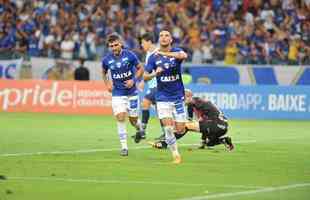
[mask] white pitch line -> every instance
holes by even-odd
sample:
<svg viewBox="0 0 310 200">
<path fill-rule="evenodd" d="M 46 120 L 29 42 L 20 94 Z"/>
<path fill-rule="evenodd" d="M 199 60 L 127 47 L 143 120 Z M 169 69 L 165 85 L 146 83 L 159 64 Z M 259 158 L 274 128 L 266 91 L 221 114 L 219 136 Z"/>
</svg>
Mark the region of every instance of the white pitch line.
<svg viewBox="0 0 310 200">
<path fill-rule="evenodd" d="M 20 153 L 10 153 L 0 154 L 0 157 L 5 157 L 24 156 L 43 155 L 48 155 L 75 154 L 93 153 L 100 152 L 105 152 L 118 151 L 120 150 L 119 146 L 118 148 L 99 149 L 90 149 L 78 150 L 60 151 L 39 152 Z M 150 145 L 146 146 L 145 145 L 143 146 L 131 147 L 130 150 L 147 149 L 152 148 Z M 255 140 L 244 140 L 246 141 L 241 141 L 233 142 L 237 144 L 244 143 L 254 143 L 257 141 Z M 179 146 L 194 146 L 198 144 L 196 144 L 179 144 Z"/>
<path fill-rule="evenodd" d="M 87 183 L 109 184 L 139 184 L 160 185 L 167 185 L 188 186 L 192 186 L 196 187 L 199 186 L 203 187 L 208 186 L 218 187 L 225 188 L 245 188 L 243 189 L 263 188 L 260 186 L 256 186 L 236 185 L 222 185 L 218 184 L 218 185 L 214 184 L 210 184 L 190 183 L 170 182 L 154 181 L 144 181 L 132 180 L 134 181 L 126 180 L 110 180 L 90 179 L 79 179 L 67 178 L 47 177 L 8 177 L 7 180 L 29 181 L 53 181 L 66 182 Z"/>
<path fill-rule="evenodd" d="M 310 187 L 310 183 L 298 183 L 300 184 L 295 184 L 282 186 L 274 187 L 268 187 L 260 189 L 254 190 L 243 191 L 237 192 L 225 193 L 221 193 L 210 195 L 193 197 L 178 199 L 179 200 L 201 200 L 218 199 L 222 198 L 240 196 L 251 195 L 261 193 L 266 193 L 284 190 L 287 190 L 297 188 L 306 187 Z"/>
<path fill-rule="evenodd" d="M 89 179 L 82 179 L 64 178 L 60 178 L 54 177 L 56 178 L 48 177 L 8 177 L 7 180 L 14 180 L 33 181 L 53 181 L 68 182 L 87 183 L 92 183 L 111 184 L 142 184 L 161 185 L 170 185 L 189 186 L 204 186 L 204 184 L 193 184 L 187 183 L 167 182 L 158 182 L 138 181 L 118 180 L 109 180 Z"/>
</svg>

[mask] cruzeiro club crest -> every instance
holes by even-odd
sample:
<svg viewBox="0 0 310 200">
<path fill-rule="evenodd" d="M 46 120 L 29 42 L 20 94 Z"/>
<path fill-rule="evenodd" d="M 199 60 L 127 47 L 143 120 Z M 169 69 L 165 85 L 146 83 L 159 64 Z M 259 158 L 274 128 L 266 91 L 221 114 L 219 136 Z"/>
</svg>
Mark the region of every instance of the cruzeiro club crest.
<svg viewBox="0 0 310 200">
<path fill-rule="evenodd" d="M 116 65 L 117 68 L 121 68 L 121 63 L 119 62 L 117 62 Z"/>
</svg>

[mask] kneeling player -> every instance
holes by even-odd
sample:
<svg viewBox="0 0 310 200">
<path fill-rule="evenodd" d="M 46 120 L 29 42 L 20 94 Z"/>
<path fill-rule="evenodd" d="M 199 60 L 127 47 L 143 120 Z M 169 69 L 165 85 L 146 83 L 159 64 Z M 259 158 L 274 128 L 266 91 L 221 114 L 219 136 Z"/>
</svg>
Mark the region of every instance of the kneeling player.
<svg viewBox="0 0 310 200">
<path fill-rule="evenodd" d="M 204 100 L 198 97 L 192 97 L 192 93 L 188 90 L 186 92 L 186 102 L 188 106 L 193 108 L 193 110 L 197 117 L 198 121 L 187 122 L 186 127 L 187 131 L 201 132 L 202 136 L 201 135 L 202 142 L 200 148 L 202 149 L 206 147 L 213 147 L 220 144 L 224 144 L 227 150 L 231 151 L 235 147 L 232 143 L 231 138 L 227 136 L 223 136 L 228 132 L 228 122 L 226 118 L 223 114 L 212 102 Z M 166 148 L 167 144 L 164 140 L 160 140 L 151 144 L 156 148 Z M 185 133 L 181 134 L 175 134 L 177 139 L 179 139 L 185 135 Z"/>
</svg>

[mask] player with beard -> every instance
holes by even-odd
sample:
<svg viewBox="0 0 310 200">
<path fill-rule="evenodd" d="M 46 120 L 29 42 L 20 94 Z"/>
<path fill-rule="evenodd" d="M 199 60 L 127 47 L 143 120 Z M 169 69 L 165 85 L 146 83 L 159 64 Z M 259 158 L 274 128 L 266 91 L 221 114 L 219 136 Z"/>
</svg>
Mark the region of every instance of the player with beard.
<svg viewBox="0 0 310 200">
<path fill-rule="evenodd" d="M 111 51 L 102 59 L 103 77 L 104 81 L 108 89 L 108 91 L 112 92 L 112 109 L 117 121 L 117 127 L 119 138 L 121 145 L 121 149 L 120 156 L 128 156 L 127 135 L 126 122 L 126 118 L 128 114 L 129 120 L 131 124 L 138 132 L 140 126 L 138 120 L 139 108 L 139 104 L 138 91 L 136 86 L 137 80 L 142 78 L 144 70 L 143 66 L 138 59 L 136 55 L 132 52 L 122 47 L 121 39 L 117 34 L 112 34 L 108 36 L 108 45 Z M 110 75 L 113 81 L 109 80 Z"/>
</svg>

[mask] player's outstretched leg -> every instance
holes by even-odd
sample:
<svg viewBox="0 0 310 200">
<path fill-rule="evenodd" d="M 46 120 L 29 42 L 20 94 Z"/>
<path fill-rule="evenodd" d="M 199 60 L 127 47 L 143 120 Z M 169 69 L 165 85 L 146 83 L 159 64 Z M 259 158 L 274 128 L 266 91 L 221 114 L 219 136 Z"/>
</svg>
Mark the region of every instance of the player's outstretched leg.
<svg viewBox="0 0 310 200">
<path fill-rule="evenodd" d="M 138 119 L 138 117 L 129 117 L 129 120 L 132 126 L 136 129 L 136 133 L 133 138 L 134 138 L 135 143 L 138 143 L 143 139 L 142 134 L 140 130 L 141 123 Z"/>
<path fill-rule="evenodd" d="M 153 148 L 162 149 L 167 149 L 168 145 L 166 142 L 166 141 L 165 137 L 159 137 L 161 138 L 154 140 L 156 141 L 148 141 L 148 142 Z M 178 140 L 183 137 L 186 134 L 187 130 L 185 133 L 181 134 L 176 133 L 176 132 L 174 133 L 176 140 Z"/>
<path fill-rule="evenodd" d="M 139 143 L 141 140 L 145 138 L 144 136 L 143 138 L 143 133 L 139 130 L 137 130 L 136 133 L 133 138 L 134 138 L 135 143 Z"/>
<path fill-rule="evenodd" d="M 139 132 L 139 136 L 141 139 L 145 139 L 146 137 L 146 131 L 147 125 L 149 121 L 150 115 L 150 110 L 149 110 L 152 104 L 155 104 L 155 93 L 151 92 L 145 96 L 142 102 L 142 111 L 141 122 Z"/>
<path fill-rule="evenodd" d="M 217 145 L 223 144 L 228 151 L 232 151 L 234 148 L 234 146 L 232 142 L 231 138 L 226 136 L 227 137 L 223 137 L 219 138 L 218 137 L 214 138 L 208 138 L 208 140 L 206 144 L 206 145 L 209 149 L 211 146 L 211 148 Z"/>
</svg>

